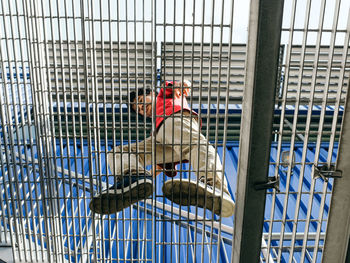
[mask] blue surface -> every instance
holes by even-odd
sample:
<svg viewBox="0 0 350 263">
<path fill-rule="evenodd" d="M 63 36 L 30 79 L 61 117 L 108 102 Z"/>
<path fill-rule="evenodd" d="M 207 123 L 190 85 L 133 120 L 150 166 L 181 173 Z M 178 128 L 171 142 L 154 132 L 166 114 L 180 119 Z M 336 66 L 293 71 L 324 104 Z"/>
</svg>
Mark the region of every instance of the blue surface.
<svg viewBox="0 0 350 263">
<path fill-rule="evenodd" d="M 3 201 L 7 199 L 27 201 L 20 203 L 18 201 L 9 203 L 10 210 L 5 209 L 6 216 L 14 216 L 12 207 L 22 208 L 16 213 L 16 217 L 28 217 L 28 227 L 35 233 L 40 233 L 39 228 L 45 233 L 45 225 L 38 219 L 51 209 L 52 202 L 45 201 L 42 192 L 45 188 L 45 194 L 57 192 L 58 200 L 60 227 L 59 231 L 70 238 L 64 239 L 64 245 L 70 252 L 65 255 L 65 259 L 70 259 L 74 262 L 80 261 L 82 256 L 78 251 L 84 250 L 86 243 L 93 242 L 86 237 L 91 236 L 98 237 L 94 244 L 100 259 L 107 258 L 114 263 L 117 257 L 121 259 L 151 259 L 155 262 L 171 262 L 165 260 L 172 259 L 172 262 L 190 262 L 201 261 L 203 253 L 204 262 L 216 262 L 217 254 L 220 258 L 219 262 L 228 262 L 231 256 L 232 244 L 232 236 L 226 232 L 221 233 L 222 242 L 218 243 L 215 235 L 217 231 L 208 226 L 204 227 L 208 234 L 203 235 L 201 231 L 194 233 L 195 222 L 189 222 L 159 208 L 155 209 L 141 202 L 133 208 L 129 208 L 118 214 L 103 218 L 97 217 L 93 218 L 88 208 L 88 204 L 91 197 L 90 189 L 95 195 L 101 188 L 89 183 L 91 178 L 113 183 L 113 176 L 107 177 L 105 150 L 104 145 L 100 146 L 100 154 L 92 153 L 92 166 L 90 170 L 88 145 L 77 142 L 79 146 L 75 147 L 72 140 L 67 145 L 67 141 L 57 141 L 55 155 L 52 160 L 56 160 L 57 167 L 63 167 L 70 173 L 76 172 L 83 175 L 87 180 L 77 179 L 75 173 L 70 177 L 59 172 L 52 174 L 53 179 L 49 180 L 46 173 L 40 173 L 40 163 L 30 163 L 22 172 L 19 165 L 25 159 L 16 158 L 17 175 L 13 173 L 13 166 L 3 165 L 1 171 L 2 187 L 7 186 L 2 195 Z M 316 232 L 317 222 L 313 220 L 318 218 L 322 195 L 318 193 L 310 196 L 311 176 L 311 170 L 312 166 L 308 164 L 305 169 L 305 173 L 302 183 L 301 203 L 298 218 L 297 232 L 304 232 L 309 199 L 312 198 L 311 222 L 309 226 L 309 232 Z M 225 175 L 228 181 L 230 194 L 234 196 L 236 189 L 236 181 L 238 153 L 238 142 L 228 142 L 226 149 L 226 171 Z M 272 232 L 279 233 L 283 224 L 279 221 L 282 217 L 285 194 L 277 194 Z M 294 219 L 297 194 L 289 194 L 288 199 L 286 233 L 292 233 L 293 223 L 287 220 Z M 171 205 L 173 204 L 163 197 L 161 188 L 165 180 L 171 179 L 160 174 L 155 181 L 155 200 Z M 266 202 L 264 232 L 268 233 L 270 225 L 269 221 L 272 202 L 272 193 L 268 191 Z M 294 192 L 298 190 L 300 165 L 294 167 L 290 182 L 289 192 Z M 36 147 L 32 148 L 20 146 L 17 150 L 29 157 L 33 156 L 37 161 L 38 155 Z M 327 187 L 323 218 L 327 219 L 329 207 L 332 180 L 330 180 Z M 279 172 L 281 193 L 285 191 L 286 187 L 286 173 L 282 167 Z M 309 144 L 306 162 L 314 162 L 315 144 Z M 217 221 L 217 216 L 208 211 L 204 212 L 200 207 L 197 215 L 204 216 L 210 222 L 212 218 Z M 294 149 L 297 164 L 301 159 L 303 144 L 296 144 Z M 328 145 L 323 143 L 319 161 L 325 161 L 328 153 Z M 315 185 L 315 192 L 322 192 L 323 181 L 318 178 Z M 222 218 L 222 224 L 233 228 L 233 218 Z M 271 150 L 271 163 L 275 161 L 277 145 L 273 144 Z M 282 254 L 282 262 L 288 261 L 290 254 L 286 249 Z M 187 211 L 196 214 L 195 207 L 182 207 L 183 211 Z M 299 248 L 293 255 L 296 261 L 300 260 L 301 253 Z M 181 176 L 194 178 L 194 174 L 184 171 Z M 90 247 L 87 257 L 91 259 L 94 247 Z M 271 246 L 279 246 L 279 239 L 272 241 Z M 222 159 L 224 148 L 220 147 L 217 150 Z M 333 150 L 333 161 L 335 161 L 337 149 L 337 145 Z M 32 241 L 42 245 L 42 241 L 33 237 Z M 270 165 L 270 175 L 274 174 L 274 165 Z M 321 232 L 325 231 L 326 222 L 322 222 Z M 188 170 L 188 164 L 182 164 L 182 170 Z M 173 242 L 173 246 L 160 244 L 163 242 Z M 282 150 L 289 150 L 289 145 L 285 144 Z M 297 240 L 296 245 L 301 246 L 303 240 Z M 201 246 L 201 241 L 208 242 L 208 245 Z M 290 241 L 284 240 L 284 245 L 288 245 Z M 92 145 L 92 152 L 98 150 Z M 314 240 L 309 240 L 308 244 L 313 244 Z M 212 237 L 214 241 L 211 246 L 210 242 Z M 312 247 L 308 250 L 312 255 Z M 2 207 L 7 207 L 4 201 Z M 179 208 L 174 203 L 173 208 Z M 202 224 L 196 225 L 202 229 Z M 75 249 L 79 254 L 73 254 Z M 320 262 L 319 255 L 316 262 Z M 145 214 L 144 208 L 148 209 Z M 110 144 L 108 150 L 112 149 Z"/>
</svg>

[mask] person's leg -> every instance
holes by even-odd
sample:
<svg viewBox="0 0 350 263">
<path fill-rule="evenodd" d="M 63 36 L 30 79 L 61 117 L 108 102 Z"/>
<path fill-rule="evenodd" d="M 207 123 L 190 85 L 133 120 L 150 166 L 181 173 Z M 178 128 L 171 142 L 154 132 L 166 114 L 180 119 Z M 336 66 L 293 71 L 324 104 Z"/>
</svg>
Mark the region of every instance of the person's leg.
<svg viewBox="0 0 350 263">
<path fill-rule="evenodd" d="M 168 118 L 164 124 L 167 131 L 174 134 L 174 139 L 170 137 L 164 137 L 165 143 L 169 144 L 174 143 L 174 151 L 184 159 L 189 159 L 193 170 L 201 182 L 197 185 L 192 181 L 185 180 L 183 182 L 178 179 L 166 182 L 163 188 L 164 193 L 167 197 L 171 196 L 174 202 L 184 205 L 189 204 L 204 207 L 204 206 L 218 214 L 225 216 L 232 216 L 234 205 L 227 188 L 227 184 L 222 172 L 222 167 L 220 159 L 215 149 L 212 145 L 208 144 L 206 139 L 200 132 L 198 122 L 193 118 L 186 114 L 181 120 L 181 116 L 175 116 L 174 120 Z M 224 197 L 221 201 L 221 182 L 224 182 L 223 187 Z M 181 200 L 176 199 L 181 192 L 182 198 Z M 207 201 L 204 201 L 204 196 L 207 196 Z"/>
<path fill-rule="evenodd" d="M 152 194 L 153 190 L 153 181 L 150 173 L 145 168 L 148 164 L 144 161 L 150 159 L 151 153 L 151 149 L 152 138 L 148 137 L 146 140 L 128 145 L 118 146 L 111 150 L 107 155 L 108 164 L 112 174 L 117 177 L 117 181 L 115 185 L 103 191 L 97 196 L 93 198 L 90 204 L 90 209 L 96 213 L 105 214 L 109 214 L 121 211 L 123 209 L 140 200 L 143 200 Z"/>
<path fill-rule="evenodd" d="M 153 181 L 150 173 L 146 169 L 147 166 L 152 164 L 152 152 L 155 151 L 156 163 L 161 164 L 170 162 L 173 160 L 178 161 L 177 155 L 172 155 L 172 149 L 162 143 L 153 141 L 157 138 L 153 137 L 149 137 L 142 141 L 128 145 L 118 146 L 108 152 L 107 157 L 108 164 L 112 174 L 117 177 L 117 181 L 115 185 L 110 188 L 105 190 L 93 199 L 89 206 L 95 213 L 108 214 L 118 212 L 136 202 L 144 199 L 151 195 L 153 191 Z"/>
<path fill-rule="evenodd" d="M 148 164 L 144 161 L 151 159 L 151 154 L 152 146 L 151 148 L 152 141 L 152 137 L 149 137 L 142 141 L 135 143 L 119 146 L 114 147 L 114 149 L 110 150 L 107 155 L 108 164 L 111 171 L 112 175 L 115 175 L 118 179 L 122 179 L 122 174 L 126 174 L 135 173 L 143 174 L 148 172 L 144 169 Z"/>
<path fill-rule="evenodd" d="M 112 174 L 116 175 L 120 179 L 123 171 L 125 175 L 130 173 L 130 171 L 134 172 L 138 171 L 139 174 L 149 173 L 147 172 L 146 167 L 153 164 L 152 156 L 152 152 L 155 151 L 155 164 L 164 164 L 172 162 L 179 162 L 179 155 L 173 151 L 173 149 L 171 145 L 163 143 L 163 133 L 161 132 L 155 136 L 151 136 L 140 142 L 131 144 L 129 145 L 117 146 L 107 154 L 108 164 Z M 166 136 L 169 138 L 172 135 L 170 134 Z M 162 130 L 162 127 L 159 128 Z M 157 140 L 156 142 L 153 140 Z"/>
<path fill-rule="evenodd" d="M 162 134 L 164 130 L 160 129 L 159 134 L 166 146 L 174 145 L 172 148 L 174 152 L 174 156 L 180 160 L 189 159 L 191 164 L 192 168 L 198 178 L 214 183 L 217 186 L 221 186 L 221 182 L 224 181 L 224 190 L 228 189 L 227 188 L 226 178 L 223 176 L 221 160 L 214 147 L 210 144 L 207 145 L 207 140 L 204 135 L 200 133 L 198 123 L 196 118 L 191 118 L 186 112 L 181 120 L 181 115 L 174 115 L 174 120 L 171 118 L 166 119 L 164 123 L 165 129 L 165 135 Z"/>
</svg>

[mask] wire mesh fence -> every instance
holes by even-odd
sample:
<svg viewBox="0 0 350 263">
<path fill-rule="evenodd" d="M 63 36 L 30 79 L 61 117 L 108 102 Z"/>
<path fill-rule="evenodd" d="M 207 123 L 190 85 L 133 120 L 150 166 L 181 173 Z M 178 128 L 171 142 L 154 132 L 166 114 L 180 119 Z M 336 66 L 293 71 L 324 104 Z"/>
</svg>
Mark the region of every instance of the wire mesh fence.
<svg viewBox="0 0 350 263">
<path fill-rule="evenodd" d="M 246 32 L 241 33 L 235 24 L 246 26 L 239 13 L 249 9 L 249 5 L 235 1 L 193 0 L 175 1 L 145 0 L 121 1 L 29 0 L 5 1 L 0 2 L 0 90 L 1 182 L 0 186 L 1 220 L 0 243 L 11 244 L 15 261 L 32 262 L 230 262 L 232 254 L 233 216 L 221 217 L 208 209 L 209 198 L 199 207 L 182 202 L 188 195 L 180 196 L 176 203 L 173 189 L 167 197 L 163 186 L 168 182 L 177 183 L 190 179 L 198 184 L 202 175 L 207 183 L 211 174 L 217 174 L 222 183 L 215 186 L 223 198 L 226 179 L 228 193 L 235 200 L 237 170 L 241 116 L 245 74 Z M 270 174 L 279 179 L 280 191 L 268 190 L 260 262 L 320 262 L 331 194 L 332 179 L 316 176 L 323 165 L 330 169 L 335 164 L 349 73 L 349 4 L 345 1 L 285 1 L 274 121 L 274 141 L 271 148 Z M 145 161 L 147 173 L 152 176 L 153 194 L 142 198 L 120 212 L 100 215 L 91 211 L 90 201 L 99 194 L 120 180 L 120 174 L 131 179 L 124 171 L 117 175 L 113 168 L 125 165 L 131 168 L 134 156 Z M 180 115 L 166 118 L 167 123 L 157 127 L 157 118 L 168 115 L 153 108 L 149 119 L 138 113 L 147 108 L 146 95 L 133 110 L 132 91 L 152 89 L 159 94 L 169 80 L 183 92 L 186 87 L 183 80 L 191 82 L 191 91 L 187 98 L 189 111 L 179 110 Z M 175 135 L 175 127 L 183 128 L 187 119 L 191 131 L 200 119 L 201 130 L 190 132 L 189 143 L 183 133 Z M 172 138 L 166 143 L 157 140 L 157 133 L 168 134 L 163 138 Z M 143 168 L 138 162 L 135 168 L 141 172 Z M 157 97 L 152 97 L 150 104 L 156 103 Z M 205 140 L 194 140 L 202 134 Z M 179 164 L 166 166 L 167 162 Z"/>
<path fill-rule="evenodd" d="M 320 171 L 323 167 L 329 171 L 334 171 L 344 105 L 348 88 L 349 68 L 348 48 L 349 44 L 349 7 L 347 1 L 285 1 L 281 43 L 286 46 L 286 51 L 283 56 L 282 75 L 282 91 L 279 97 L 278 116 L 280 123 L 275 131 L 276 135 L 276 152 L 272 153 L 271 172 L 283 182 L 280 191 L 268 191 L 264 227 L 268 233 L 267 249 L 273 254 L 276 261 L 301 262 L 317 262 L 321 261 L 332 188 L 333 178 L 324 177 Z M 275 230 L 279 235 L 273 237 Z"/>
</svg>

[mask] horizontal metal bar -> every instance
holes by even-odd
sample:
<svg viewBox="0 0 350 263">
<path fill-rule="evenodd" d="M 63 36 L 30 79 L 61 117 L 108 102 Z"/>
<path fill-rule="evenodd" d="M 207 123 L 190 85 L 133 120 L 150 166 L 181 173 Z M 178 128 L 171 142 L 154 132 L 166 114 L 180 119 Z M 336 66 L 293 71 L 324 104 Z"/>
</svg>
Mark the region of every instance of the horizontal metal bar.
<svg viewBox="0 0 350 263">
<path fill-rule="evenodd" d="M 272 232 L 271 235 L 271 240 L 279 240 L 281 235 L 281 233 L 279 232 Z M 293 236 L 293 233 L 289 232 L 285 232 L 283 238 L 283 240 L 292 240 Z M 315 232 L 309 232 L 308 234 L 307 232 L 308 240 L 315 240 L 317 235 L 317 233 Z M 303 240 L 303 239 L 306 234 L 302 232 L 297 232 L 295 238 L 297 240 Z M 263 233 L 263 237 L 264 239 L 268 239 L 269 234 L 267 233 Z M 322 240 L 326 239 L 325 238 L 325 233 L 321 233 L 320 238 Z M 298 222 L 300 222 L 299 219 Z M 274 222 L 276 222 L 275 220 Z"/>
</svg>

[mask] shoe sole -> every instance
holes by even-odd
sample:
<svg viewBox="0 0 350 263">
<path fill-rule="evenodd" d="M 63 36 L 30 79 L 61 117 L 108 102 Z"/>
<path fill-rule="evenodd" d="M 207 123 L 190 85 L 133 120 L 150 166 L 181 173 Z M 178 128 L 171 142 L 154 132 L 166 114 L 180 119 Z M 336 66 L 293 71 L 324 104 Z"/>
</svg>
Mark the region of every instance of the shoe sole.
<svg viewBox="0 0 350 263">
<path fill-rule="evenodd" d="M 220 195 L 215 195 L 211 188 L 204 189 L 201 185 L 197 185 L 196 181 L 190 181 L 185 179 L 181 181 L 177 179 L 169 180 L 165 182 L 162 189 L 165 196 L 168 199 L 179 205 L 187 206 L 191 205 L 207 209 L 213 212 L 217 215 L 224 217 L 229 217 L 233 215 L 235 205 L 234 201 L 230 198 L 229 200 L 223 197 L 222 199 Z"/>
<path fill-rule="evenodd" d="M 109 191 L 108 193 L 103 193 L 93 198 L 90 203 L 89 206 L 92 211 L 99 214 L 111 214 L 122 211 L 123 209 L 128 207 L 137 202 L 145 199 L 152 195 L 153 191 L 153 183 L 141 181 L 143 182 L 137 184 L 137 182 L 134 183 L 123 192 L 125 193 L 120 193 L 120 190 L 116 193 L 114 189 Z"/>
</svg>

